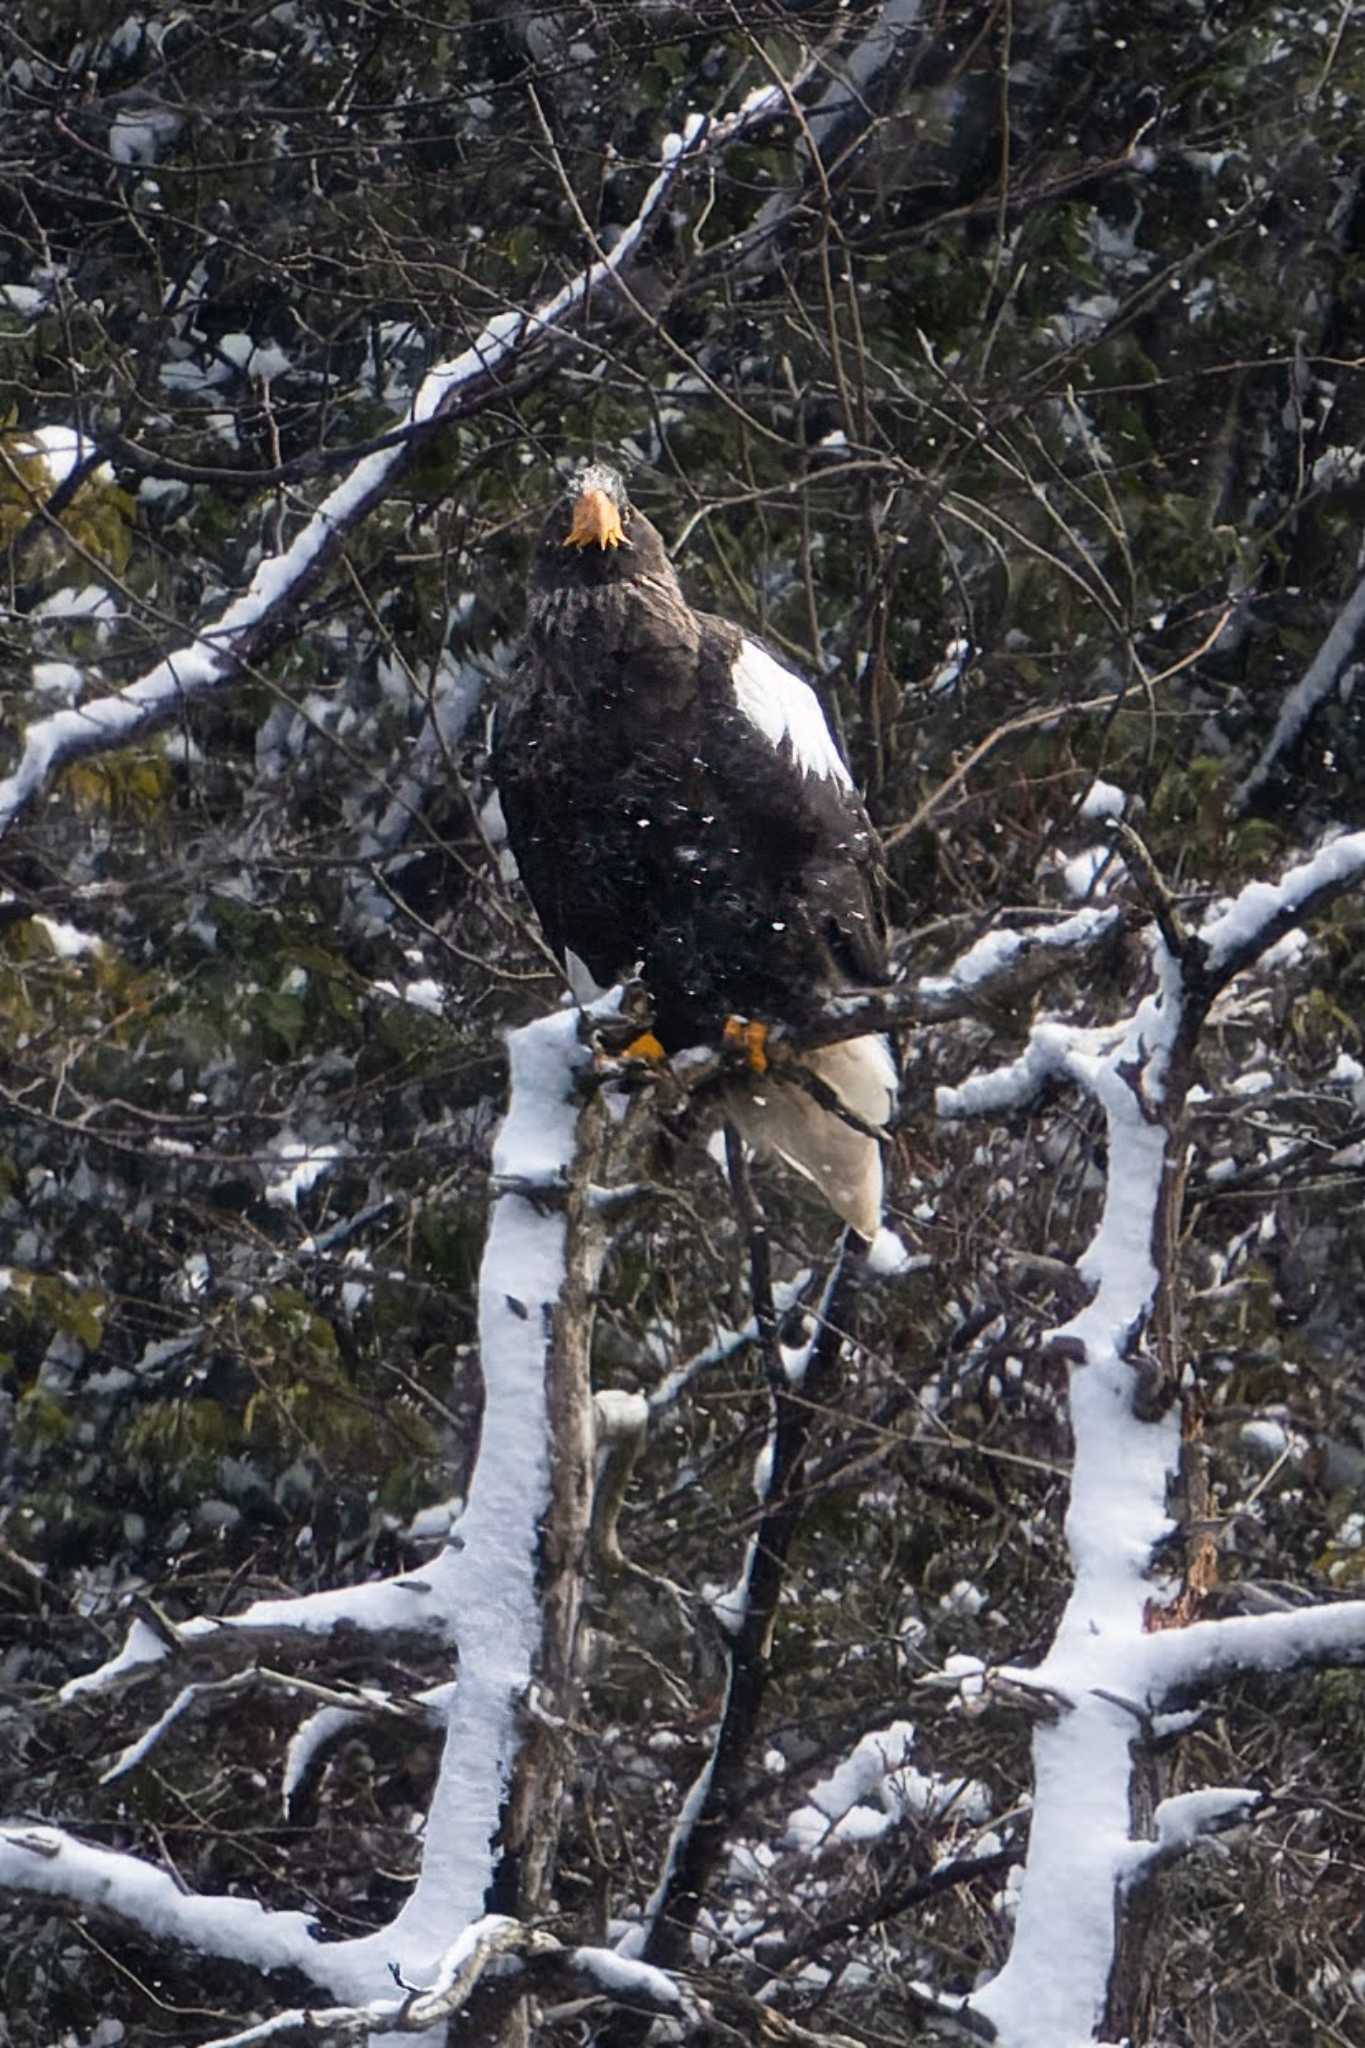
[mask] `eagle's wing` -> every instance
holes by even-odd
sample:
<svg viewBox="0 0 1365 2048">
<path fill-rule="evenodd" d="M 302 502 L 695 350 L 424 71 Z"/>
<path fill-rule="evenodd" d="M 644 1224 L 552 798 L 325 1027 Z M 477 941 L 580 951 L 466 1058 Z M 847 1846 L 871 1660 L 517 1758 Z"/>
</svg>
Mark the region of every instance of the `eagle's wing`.
<svg viewBox="0 0 1365 2048">
<path fill-rule="evenodd" d="M 731 669 L 731 683 L 738 709 L 803 776 L 831 782 L 846 793 L 853 790 L 852 778 L 830 731 L 822 708 L 812 686 L 790 670 L 761 642 L 743 633 Z"/>
<path fill-rule="evenodd" d="M 776 779 L 759 775 L 745 796 L 750 810 L 769 793 L 785 829 L 796 818 L 804 827 L 803 893 L 812 918 L 842 975 L 854 984 L 878 984 L 888 979 L 886 888 L 881 844 L 832 734 L 815 691 L 757 639 L 716 618 L 703 617 L 704 629 L 720 638 L 727 650 L 729 689 L 739 721 L 773 750 L 786 772 Z"/>
</svg>

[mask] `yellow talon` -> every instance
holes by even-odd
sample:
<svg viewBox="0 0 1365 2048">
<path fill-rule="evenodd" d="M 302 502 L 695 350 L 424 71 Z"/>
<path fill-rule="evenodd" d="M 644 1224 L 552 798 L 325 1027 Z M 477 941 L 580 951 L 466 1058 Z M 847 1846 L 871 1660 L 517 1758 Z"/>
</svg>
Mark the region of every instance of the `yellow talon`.
<svg viewBox="0 0 1365 2048">
<path fill-rule="evenodd" d="M 621 1059 L 637 1061 L 653 1065 L 666 1065 L 667 1055 L 661 1043 L 652 1031 L 647 1031 L 641 1033 L 625 1047 L 620 1055 Z"/>
<path fill-rule="evenodd" d="M 748 1065 L 755 1074 L 763 1074 L 768 1070 L 769 1062 L 765 1049 L 768 1035 L 768 1026 L 760 1022 L 731 1015 L 724 1022 L 723 1039 L 728 1046 L 743 1050 Z"/>
</svg>

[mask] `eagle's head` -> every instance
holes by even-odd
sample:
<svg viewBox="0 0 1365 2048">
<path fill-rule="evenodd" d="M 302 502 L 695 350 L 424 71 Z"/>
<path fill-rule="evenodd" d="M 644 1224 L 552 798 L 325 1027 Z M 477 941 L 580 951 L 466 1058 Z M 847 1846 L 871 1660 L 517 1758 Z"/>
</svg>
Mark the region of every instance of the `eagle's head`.
<svg viewBox="0 0 1365 2048">
<path fill-rule="evenodd" d="M 655 578 L 676 589 L 676 580 L 659 532 L 630 502 L 622 477 L 607 464 L 591 460 L 575 469 L 566 488 L 550 510 L 537 547 L 532 579 L 532 592 L 600 587 Z"/>
<path fill-rule="evenodd" d="M 559 537 L 563 547 L 583 550 L 595 547 L 602 550 L 633 546 L 624 528 L 634 515 L 620 474 L 605 464 L 591 461 L 574 472 L 565 496 L 569 519 L 568 528 Z"/>
</svg>

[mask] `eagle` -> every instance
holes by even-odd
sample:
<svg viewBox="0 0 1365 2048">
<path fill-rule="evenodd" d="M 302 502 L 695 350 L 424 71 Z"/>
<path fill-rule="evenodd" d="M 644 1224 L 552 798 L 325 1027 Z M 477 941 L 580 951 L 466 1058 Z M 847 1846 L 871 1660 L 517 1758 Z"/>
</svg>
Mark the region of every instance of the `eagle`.
<svg viewBox="0 0 1365 2048">
<path fill-rule="evenodd" d="M 887 1039 L 874 1033 L 800 1053 L 799 1064 L 824 1090 L 764 1050 L 768 1027 L 798 1027 L 832 997 L 888 981 L 884 864 L 879 841 L 812 687 L 741 626 L 690 607 L 657 528 L 630 502 L 620 475 L 596 461 L 580 467 L 548 515 L 534 553 L 524 646 L 496 715 L 491 766 L 516 867 L 548 942 L 579 996 L 638 976 L 651 999 L 654 1039 L 665 1054 L 736 1039 L 748 1056 L 724 1092 L 724 1112 L 754 1149 L 778 1156 L 817 1185 L 836 1214 L 867 1240 L 879 1229 L 883 1180 L 880 1141 L 896 1103 L 896 1068 Z"/>
</svg>

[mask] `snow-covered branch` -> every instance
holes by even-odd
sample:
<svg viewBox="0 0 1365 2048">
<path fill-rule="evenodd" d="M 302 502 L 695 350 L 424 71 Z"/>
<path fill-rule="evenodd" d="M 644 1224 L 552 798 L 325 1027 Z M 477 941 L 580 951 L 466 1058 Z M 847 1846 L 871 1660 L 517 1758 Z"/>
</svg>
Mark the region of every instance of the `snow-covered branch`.
<svg viewBox="0 0 1365 2048">
<path fill-rule="evenodd" d="M 1054 1355 L 1068 1361 L 1075 1454 L 1067 1533 L 1074 1571 L 1073 1589 L 1052 1645 L 1027 1680 L 1050 1691 L 1062 1711 L 1036 1729 L 1034 1816 L 1014 1946 L 1003 1970 L 970 2001 L 1012 2048 L 1042 2048 L 1091 2035 L 1111 1996 L 1118 1903 L 1129 1877 L 1185 1845 L 1208 1815 L 1158 1809 L 1153 1842 L 1131 1839 L 1130 1750 L 1140 1720 L 1174 1692 L 1230 1670 L 1358 1661 L 1365 1653 L 1363 1603 L 1187 1626 L 1188 1606 L 1155 1607 L 1149 1573 L 1154 1552 L 1171 1527 L 1168 1503 L 1179 1468 L 1181 1435 L 1168 1401 L 1144 1401 L 1159 1370 L 1145 1340 L 1160 1303 L 1177 1284 L 1174 1262 L 1186 1140 L 1183 1112 L 1189 1053 L 1216 994 L 1285 932 L 1365 876 L 1365 834 L 1335 840 L 1275 884 L 1252 884 L 1198 934 L 1186 936 L 1175 922 L 1150 941 L 1157 986 L 1122 1024 L 1095 1030 L 1049 1020 L 1035 1025 L 1023 1054 L 1008 1066 L 938 1093 L 940 1115 L 958 1117 L 1024 1109 L 1052 1085 L 1080 1086 L 1105 1115 L 1107 1168 L 1101 1218 L 1077 1270 L 1091 1291 L 1086 1305 L 1052 1336 Z M 1167 1329 L 1160 1347 L 1166 1377 L 1180 1368 Z M 1233 1792 L 1230 1799 L 1241 1816 L 1255 1807 L 1254 1795 Z M 1068 1929 L 1065 1952 L 1057 1949 L 1058 1924 Z"/>
<path fill-rule="evenodd" d="M 361 2043 L 378 2034 L 398 2037 L 424 2034 L 469 2012 L 492 1970 L 498 1971 L 497 1984 L 564 1997 L 572 1994 L 605 2002 L 625 2001 L 633 2008 L 679 2020 L 702 2017 L 690 1992 L 667 1974 L 596 1947 L 566 1948 L 551 1934 L 502 1915 L 486 1915 L 467 1927 L 439 1962 L 430 1985 L 399 1998 L 377 1998 L 357 2006 L 297 2008 L 206 2044 L 206 2048 L 252 2048 L 263 2042 L 316 2041 L 322 2036 Z"/>
<path fill-rule="evenodd" d="M 366 1718 L 391 1719 L 410 1728 L 440 1726 L 440 1717 L 433 1704 L 415 1699 L 395 1699 L 374 1688 L 355 1689 L 350 1693 L 254 1665 L 220 1680 L 200 1682 L 182 1688 L 168 1709 L 136 1741 L 126 1746 L 101 1776 L 101 1783 L 109 1783 L 137 1768 L 168 1733 L 188 1714 L 200 1706 L 254 1690 L 276 1689 L 291 1698 L 300 1696 L 326 1702 L 322 1712 L 335 1717 L 335 1723 L 349 1728 Z"/>
<path fill-rule="evenodd" d="M 180 1943 L 201 1953 L 246 1963 L 266 1973 L 293 1967 L 329 1988 L 348 1973 L 316 1939 L 306 1914 L 269 1911 L 254 1901 L 238 1897 L 194 1895 L 185 1891 L 172 1875 L 135 1857 L 82 1843 L 58 1828 L 32 1825 L 0 1828 L 0 1887 L 32 1896 L 41 1896 L 109 1917 L 154 1939 Z"/>
<path fill-rule="evenodd" d="M 1330 840 L 1308 860 L 1288 870 L 1278 883 L 1254 882 L 1245 886 L 1226 909 L 1200 930 L 1196 942 L 1202 950 L 1207 988 L 1210 996 L 1249 966 L 1289 931 L 1365 880 L 1365 832 L 1357 832 Z"/>
<path fill-rule="evenodd" d="M 196 1617 L 178 1624 L 159 1614 L 154 1621 L 139 1616 L 131 1622 L 121 1650 L 104 1663 L 64 1684 L 58 1697 L 65 1703 L 126 1690 L 183 1653 L 228 1669 L 270 1655 L 311 1648 L 338 1628 L 360 1629 L 370 1641 L 424 1639 L 438 1644 L 448 1639 L 458 1553 L 447 1551 L 419 1570 L 357 1587 L 329 1589 L 291 1599 L 266 1599 L 254 1602 L 235 1617 Z"/>
<path fill-rule="evenodd" d="M 1105 1111 L 1109 1164 L 1101 1219 L 1078 1269 L 1093 1291 L 1087 1304 L 1052 1336 L 1059 1355 L 1074 1360 L 1069 1391 L 1075 1450 L 1067 1534 L 1074 1574 L 1072 1592 L 1050 1648 L 1029 1679 L 1073 1703 L 1055 1722 L 1040 1723 L 1035 1733 L 1034 1815 L 1014 1945 L 1003 1970 L 971 2000 L 1011 2048 L 1037 2048 L 1089 2037 L 1104 2008 L 1114 1952 L 1116 1903 L 1128 1852 L 1131 1715 L 1115 1701 L 1140 1693 L 1151 1556 L 1171 1525 L 1166 1500 L 1181 1448 L 1176 1417 L 1141 1421 L 1134 1410 L 1136 1348 L 1164 1280 L 1154 1257 L 1172 1148 L 1179 1146 L 1178 1102 L 1165 1101 L 1170 1054 L 1183 1020 L 1176 964 L 1156 941 L 1159 988 L 1107 1044 L 1059 1025 L 1031 1041 L 1048 1073 L 1082 1081 Z M 1057 1926 L 1068 1928 L 1066 1950 L 1058 1952 Z"/>
<path fill-rule="evenodd" d="M 511 1098 L 493 1158 L 496 1197 L 480 1275 L 480 1354 L 486 1392 L 479 1455 L 455 1541 L 427 1568 L 392 1580 L 299 1599 L 256 1602 L 238 1621 L 170 1623 L 159 1615 L 135 1620 L 121 1654 L 63 1689 L 66 1701 L 124 1688 L 182 1650 L 316 1638 L 343 1624 L 376 1641 L 405 1628 L 414 1612 L 431 1639 L 458 1649 L 459 1680 L 398 1711 L 442 1718 L 445 1742 L 416 1885 L 391 1926 L 362 1939 L 321 1944 L 302 1915 L 272 1913 L 243 1901 L 188 1897 L 170 1878 L 134 1856 L 91 1849 L 51 1830 L 14 1830 L 0 1844 L 0 1881 L 112 1912 L 142 1930 L 270 1970 L 293 1964 L 333 1994 L 373 2001 L 394 1965 L 413 1983 L 435 1971 L 454 1925 L 476 1922 L 493 1876 L 500 1820 L 515 1835 L 517 1816 L 504 1814 L 525 1734 L 518 1721 L 534 1672 L 542 1686 L 562 1683 L 571 1657 L 591 1471 L 591 1444 L 566 1421 L 568 1378 L 587 1417 L 587 1339 L 598 1232 L 591 1200 L 592 1164 L 580 1144 L 607 1120 L 580 1117 L 579 1077 L 589 1060 L 575 1011 L 563 1009 L 511 1035 Z M 114 1768 L 133 1768 L 209 1688 L 191 1685 Z M 312 1717 L 312 1747 L 354 1715 L 343 1696 Z M 219 1684 L 260 1682 L 255 1672 Z M 291 1751 L 291 1779 L 305 1766 Z"/>
<path fill-rule="evenodd" d="M 366 454 L 316 508 L 284 551 L 260 561 L 247 588 L 197 631 L 187 645 L 166 656 L 124 689 L 48 715 L 28 728 L 17 765 L 0 784 L 0 838 L 66 762 L 128 743 L 172 718 L 186 701 L 214 693 L 259 662 L 286 637 L 301 599 L 334 560 L 345 539 L 389 495 L 418 452 L 411 436 Z M 510 376 L 523 376 L 589 322 L 618 317 L 620 282 L 629 274 L 679 175 L 783 117 L 788 107 L 784 90 L 774 84 L 750 95 L 736 112 L 722 118 L 690 115 L 682 133 L 665 137 L 655 174 L 636 213 L 609 251 L 535 308 L 495 315 L 463 353 L 433 367 L 421 381 L 407 418 L 411 427 L 462 418 L 499 399 Z"/>
<path fill-rule="evenodd" d="M 1365 1600 L 1350 1600 L 1274 1613 L 1196 1622 L 1183 1629 L 1161 1631 L 1150 1638 L 1146 1647 L 1148 1694 L 1154 1701 L 1184 1689 L 1198 1690 L 1234 1674 L 1247 1671 L 1282 1672 L 1296 1669 L 1350 1665 L 1365 1662 Z"/>
<path fill-rule="evenodd" d="M 1233 795 L 1233 809 L 1245 812 L 1275 776 L 1319 709 L 1344 686 L 1365 639 L 1365 576 L 1361 577 L 1334 621 L 1320 648 L 1297 684 L 1286 695 L 1273 730 L 1255 763 Z"/>
</svg>

